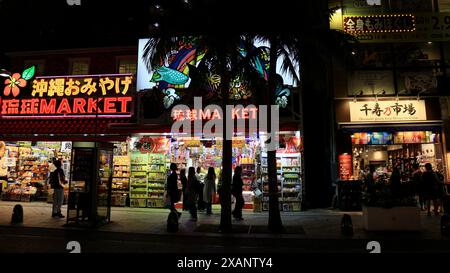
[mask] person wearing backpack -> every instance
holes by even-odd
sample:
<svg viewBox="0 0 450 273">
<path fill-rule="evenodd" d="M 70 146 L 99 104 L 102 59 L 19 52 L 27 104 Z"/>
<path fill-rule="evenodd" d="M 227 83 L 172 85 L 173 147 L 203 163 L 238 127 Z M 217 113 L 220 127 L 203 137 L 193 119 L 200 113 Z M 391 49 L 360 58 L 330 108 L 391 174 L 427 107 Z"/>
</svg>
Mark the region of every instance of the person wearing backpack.
<svg viewBox="0 0 450 273">
<path fill-rule="evenodd" d="M 64 199 L 64 185 L 66 182 L 64 172 L 62 168 L 62 164 L 60 160 L 55 160 L 54 163 L 53 163 L 56 169 L 52 172 L 50 174 L 50 183 L 51 187 L 54 191 L 53 196 L 53 202 L 52 217 L 57 217 L 62 218 L 66 217 L 61 213 L 61 209 Z"/>
</svg>

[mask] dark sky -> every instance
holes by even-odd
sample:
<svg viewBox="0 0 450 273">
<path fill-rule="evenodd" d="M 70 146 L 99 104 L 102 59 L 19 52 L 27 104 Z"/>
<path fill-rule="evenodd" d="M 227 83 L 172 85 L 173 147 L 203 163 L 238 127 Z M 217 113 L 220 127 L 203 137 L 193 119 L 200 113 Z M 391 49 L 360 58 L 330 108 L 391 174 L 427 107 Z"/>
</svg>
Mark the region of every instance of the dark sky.
<svg viewBox="0 0 450 273">
<path fill-rule="evenodd" d="M 81 0 L 81 6 L 69 6 L 65 0 L 0 0 L 0 25 L 3 33 L 0 44 L 0 52 L 49 49 L 106 46 L 137 45 L 137 39 L 149 36 L 149 26 L 158 21 L 170 26 L 172 31 L 176 30 L 179 34 L 185 34 L 190 31 L 197 32 L 223 33 L 227 31 L 271 30 L 280 31 L 286 31 L 285 25 L 291 25 L 290 31 L 294 30 L 300 26 L 302 6 L 305 2 L 319 0 L 277 0 L 268 2 L 257 0 L 189 0 L 192 6 L 191 12 L 186 11 L 184 0 Z M 157 3 L 168 9 L 163 20 L 157 18 L 149 9 Z"/>
</svg>

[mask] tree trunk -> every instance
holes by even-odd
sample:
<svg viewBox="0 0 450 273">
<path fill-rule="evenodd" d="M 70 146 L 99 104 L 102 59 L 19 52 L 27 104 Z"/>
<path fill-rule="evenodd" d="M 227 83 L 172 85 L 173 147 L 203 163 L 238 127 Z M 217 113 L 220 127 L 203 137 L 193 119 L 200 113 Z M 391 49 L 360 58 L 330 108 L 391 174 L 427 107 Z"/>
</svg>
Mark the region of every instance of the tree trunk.
<svg viewBox="0 0 450 273">
<path fill-rule="evenodd" d="M 276 150 L 272 151 L 268 151 L 267 155 L 268 157 L 268 167 L 269 189 L 269 212 L 268 227 L 269 231 L 276 233 L 281 233 L 283 228 L 280 214 L 279 201 L 279 195 L 277 175 Z M 274 104 L 275 80 L 276 71 L 277 53 L 278 42 L 275 37 L 271 37 L 270 42 L 270 61 L 267 96 L 268 115 L 268 132 L 274 133 L 274 135 L 279 132 L 272 132 L 273 128 L 272 127 L 271 117 L 272 113 L 271 109 L 271 105 Z M 274 141 L 273 139 L 270 141 Z"/>
<path fill-rule="evenodd" d="M 335 122 L 334 111 L 333 94 L 330 85 L 329 71 L 330 67 L 330 59 L 326 52 L 320 50 L 312 41 L 313 39 L 306 39 L 302 40 L 301 61 L 302 91 L 302 101 L 304 117 L 303 121 L 304 149 L 304 156 L 305 160 L 304 167 L 306 205 L 307 207 L 322 208 L 331 206 L 331 185 L 335 175 L 334 132 Z M 323 0 L 308 2 L 307 6 L 309 18 L 317 18 L 316 22 L 321 29 L 327 29 L 328 25 L 328 17 L 322 13 L 327 7 L 327 2 Z"/>
<path fill-rule="evenodd" d="M 220 232 L 228 233 L 232 231 L 231 202 L 231 191 L 232 169 L 232 139 L 228 140 L 226 136 L 227 130 L 231 130 L 234 128 L 227 128 L 227 119 L 229 118 L 226 114 L 226 106 L 229 102 L 229 77 L 225 67 L 225 56 L 220 56 L 221 60 L 222 74 L 221 72 L 222 79 L 220 84 L 221 90 L 222 99 L 223 119 L 223 145 L 222 168 L 222 183 L 220 200 L 221 206 L 221 211 Z"/>
</svg>

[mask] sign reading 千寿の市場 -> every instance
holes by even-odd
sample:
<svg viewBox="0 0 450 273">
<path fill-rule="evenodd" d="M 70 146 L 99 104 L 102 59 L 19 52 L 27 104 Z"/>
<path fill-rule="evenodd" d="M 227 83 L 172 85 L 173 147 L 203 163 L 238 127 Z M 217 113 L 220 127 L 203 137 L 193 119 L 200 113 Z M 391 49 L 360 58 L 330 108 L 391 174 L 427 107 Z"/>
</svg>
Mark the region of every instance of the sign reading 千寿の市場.
<svg viewBox="0 0 450 273">
<path fill-rule="evenodd" d="M 385 122 L 408 121 L 422 121 L 427 120 L 425 102 L 424 100 L 393 100 L 389 101 L 371 101 L 349 102 L 350 116 L 350 122 Z"/>
</svg>

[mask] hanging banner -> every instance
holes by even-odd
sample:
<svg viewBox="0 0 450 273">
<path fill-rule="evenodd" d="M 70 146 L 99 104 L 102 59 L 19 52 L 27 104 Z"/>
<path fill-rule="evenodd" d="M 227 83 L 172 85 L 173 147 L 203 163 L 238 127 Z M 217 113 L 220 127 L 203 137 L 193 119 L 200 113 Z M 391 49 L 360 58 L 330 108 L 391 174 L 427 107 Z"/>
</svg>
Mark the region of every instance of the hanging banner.
<svg viewBox="0 0 450 273">
<path fill-rule="evenodd" d="M 424 100 L 418 100 L 398 101 L 395 100 L 391 101 L 371 101 L 349 102 L 350 114 L 350 122 L 384 122 L 407 121 L 422 121 L 427 120 L 425 102 Z"/>
</svg>

